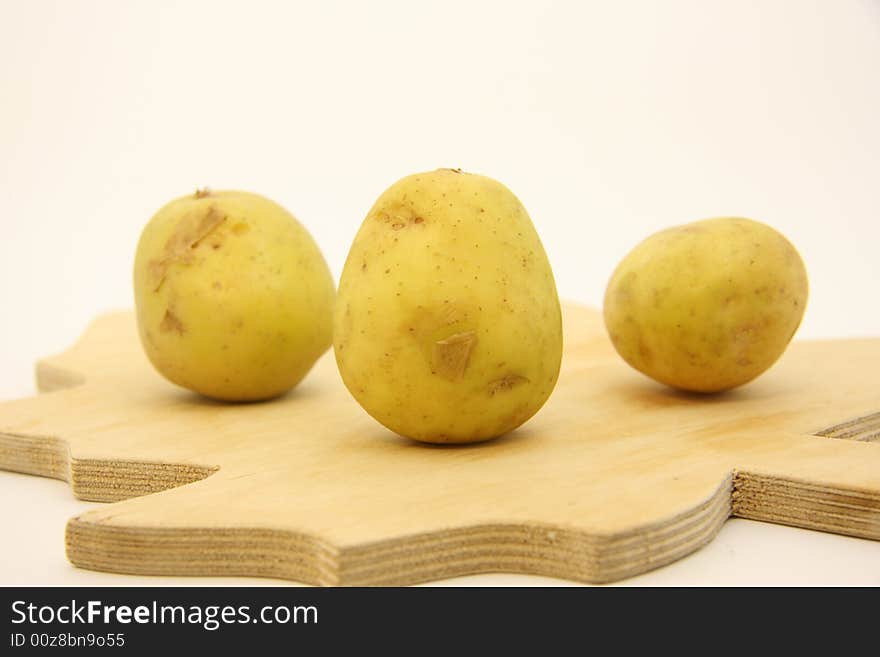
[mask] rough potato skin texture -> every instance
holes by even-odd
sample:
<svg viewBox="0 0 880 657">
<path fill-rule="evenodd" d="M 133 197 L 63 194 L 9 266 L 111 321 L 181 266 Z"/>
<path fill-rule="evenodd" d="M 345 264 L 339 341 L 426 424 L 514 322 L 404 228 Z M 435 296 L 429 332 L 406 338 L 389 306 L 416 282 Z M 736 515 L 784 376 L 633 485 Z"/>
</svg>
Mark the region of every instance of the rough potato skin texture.
<svg viewBox="0 0 880 657">
<path fill-rule="evenodd" d="M 696 222 L 655 233 L 637 246 L 620 262 L 607 287 L 604 305 L 605 324 L 616 350 L 631 366 L 658 381 L 691 392 L 718 392 L 739 386 L 762 374 L 781 356 L 801 322 L 808 298 L 808 280 L 804 264 L 792 244 L 781 234 L 765 224 L 742 218 L 715 218 Z"/>
<path fill-rule="evenodd" d="M 394 432 L 416 440 L 434 443 L 465 443 L 486 440 L 511 431 L 535 414 L 551 394 L 558 376 L 562 350 L 561 312 L 550 264 L 525 208 L 506 187 L 491 178 L 445 169 L 405 177 L 385 191 L 370 210 L 355 239 L 342 273 L 334 323 L 334 348 L 339 369 L 346 386 L 369 414 Z"/>
<path fill-rule="evenodd" d="M 140 339 L 150 361 L 168 380 L 209 397 L 229 401 L 253 401 L 275 397 L 296 386 L 331 343 L 334 284 L 329 270 L 314 240 L 292 215 L 275 203 L 255 194 L 237 191 L 201 192 L 172 201 L 159 210 L 144 228 L 137 247 L 134 269 L 135 304 Z"/>
</svg>

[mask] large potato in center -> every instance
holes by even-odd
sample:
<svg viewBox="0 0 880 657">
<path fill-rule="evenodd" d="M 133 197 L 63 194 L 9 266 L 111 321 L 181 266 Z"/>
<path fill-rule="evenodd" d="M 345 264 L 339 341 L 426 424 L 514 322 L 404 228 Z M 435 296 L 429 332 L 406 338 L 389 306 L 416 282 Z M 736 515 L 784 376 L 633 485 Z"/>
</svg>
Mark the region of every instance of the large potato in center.
<svg viewBox="0 0 880 657">
<path fill-rule="evenodd" d="M 561 312 L 551 269 L 537 234 L 524 207 L 506 187 L 491 178 L 445 169 L 405 177 L 383 193 L 370 211 L 355 238 L 340 281 L 334 324 L 334 347 L 339 370 L 348 389 L 368 413 L 391 430 L 416 440 L 438 443 L 461 443 L 485 440 L 513 430 L 540 410 L 557 381 L 562 351 Z"/>
</svg>

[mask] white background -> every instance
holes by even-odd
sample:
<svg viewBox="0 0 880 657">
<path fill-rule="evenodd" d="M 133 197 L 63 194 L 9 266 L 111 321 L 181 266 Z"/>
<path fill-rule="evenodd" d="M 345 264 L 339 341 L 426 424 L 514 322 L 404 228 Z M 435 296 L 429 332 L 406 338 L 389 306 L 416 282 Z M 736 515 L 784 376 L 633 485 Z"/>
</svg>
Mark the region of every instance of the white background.
<svg viewBox="0 0 880 657">
<path fill-rule="evenodd" d="M 880 2 L 871 0 L 730 2 L 492 2 L 444 0 L 440 2 L 61 2 L 0 0 L 0 400 L 32 393 L 32 361 L 66 346 L 98 311 L 132 306 L 130 272 L 138 232 L 158 206 L 199 186 L 246 189 L 267 195 L 291 210 L 313 233 L 337 278 L 356 228 L 379 192 L 404 174 L 444 166 L 487 174 L 509 185 L 529 210 L 551 258 L 561 296 L 599 305 L 610 270 L 632 245 L 659 228 L 711 216 L 738 215 L 764 220 L 784 232 L 801 251 L 811 276 L 811 299 L 799 337 L 880 335 L 876 285 L 880 266 Z M 876 543 L 733 520 L 711 547 L 677 564 L 634 581 L 645 583 L 880 583 L 880 547 Z M 62 522 L 88 505 L 72 500 L 65 485 L 0 472 L 0 501 L 8 526 L 21 526 L 18 545 L 0 545 L 0 583 L 124 582 L 119 578 L 75 570 L 63 561 Z M 487 575 L 468 583 L 525 583 L 529 579 Z"/>
</svg>

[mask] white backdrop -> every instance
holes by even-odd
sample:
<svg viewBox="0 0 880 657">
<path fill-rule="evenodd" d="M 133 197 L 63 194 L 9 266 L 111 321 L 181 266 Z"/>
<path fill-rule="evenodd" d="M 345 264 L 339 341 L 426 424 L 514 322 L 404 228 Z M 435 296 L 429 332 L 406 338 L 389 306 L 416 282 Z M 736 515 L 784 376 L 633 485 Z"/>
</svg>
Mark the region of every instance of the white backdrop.
<svg viewBox="0 0 880 657">
<path fill-rule="evenodd" d="M 33 359 L 65 347 L 95 313 L 132 305 L 130 271 L 138 231 L 163 202 L 201 186 L 245 189 L 267 195 L 288 208 L 312 231 L 337 277 L 354 233 L 374 199 L 389 184 L 408 173 L 445 166 L 491 175 L 508 185 L 525 203 L 548 251 L 562 296 L 598 305 L 613 267 L 631 246 L 660 227 L 711 216 L 738 214 L 768 222 L 788 235 L 801 252 L 811 275 L 811 299 L 799 337 L 880 335 L 880 314 L 876 298 L 880 220 L 880 3 L 875 0 L 727 2 L 686 1 L 562 2 L 535 1 L 209 2 L 0 0 L 0 292 L 2 356 L 0 399 L 31 393 Z"/>
</svg>

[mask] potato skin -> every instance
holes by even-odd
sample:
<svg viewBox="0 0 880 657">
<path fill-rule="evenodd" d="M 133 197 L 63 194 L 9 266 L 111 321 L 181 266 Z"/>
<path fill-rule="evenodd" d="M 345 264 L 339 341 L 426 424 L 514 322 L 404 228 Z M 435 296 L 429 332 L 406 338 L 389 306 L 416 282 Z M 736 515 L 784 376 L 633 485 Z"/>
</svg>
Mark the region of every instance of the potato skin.
<svg viewBox="0 0 880 657">
<path fill-rule="evenodd" d="M 800 324 L 807 303 L 808 281 L 805 267 L 797 251 L 785 237 L 767 225 L 744 218 L 714 218 L 668 229 L 650 236 L 630 252 L 616 268 L 607 287 L 604 305 L 605 324 L 616 350 L 631 366 L 660 382 L 688 391 L 720 392 L 747 383 L 768 369 L 783 353 Z"/>
<path fill-rule="evenodd" d="M 135 304 L 140 338 L 148 359 L 162 375 L 174 383 L 218 400 L 251 401 L 279 396 L 297 384 L 331 343 L 332 311 L 335 293 L 331 273 L 310 234 L 282 207 L 259 195 L 237 191 L 213 191 L 177 198 L 159 210 L 143 230 L 137 248 L 134 269 Z"/>
<path fill-rule="evenodd" d="M 344 383 L 367 412 L 392 431 L 416 440 L 434 443 L 465 443 L 486 440 L 511 431 L 536 413 L 552 392 L 558 376 L 562 350 L 561 312 L 550 264 L 525 208 L 507 188 L 490 178 L 447 168 L 405 177 L 383 193 L 370 210 L 355 239 L 342 273 L 334 322 L 334 351 Z"/>
</svg>

